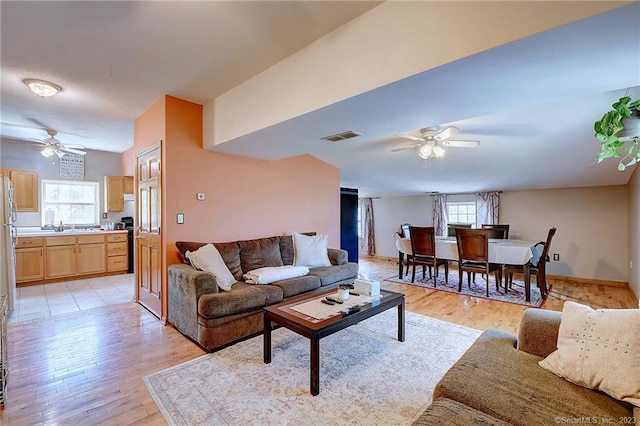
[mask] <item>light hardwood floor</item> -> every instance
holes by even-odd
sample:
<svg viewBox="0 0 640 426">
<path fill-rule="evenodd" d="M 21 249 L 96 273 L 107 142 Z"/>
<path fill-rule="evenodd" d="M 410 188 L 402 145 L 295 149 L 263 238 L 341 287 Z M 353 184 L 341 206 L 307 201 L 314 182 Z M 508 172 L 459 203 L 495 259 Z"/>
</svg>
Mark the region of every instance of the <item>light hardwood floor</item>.
<svg viewBox="0 0 640 426">
<path fill-rule="evenodd" d="M 170 326 L 164 326 L 145 309 L 133 303 L 120 304 L 9 324 L 8 330 L 10 367 L 8 395 L 5 408 L 0 411 L 0 424 L 24 425 L 53 424 L 85 425 L 90 424 L 166 424 L 142 380 L 144 376 L 200 356 L 205 353 Z M 510 304 L 469 297 L 407 285 L 383 282 L 383 288 L 404 293 L 407 299 L 407 310 L 480 330 L 495 327 L 515 332 L 523 307 Z M 638 307 L 629 290 L 614 287 L 588 286 L 554 283 L 554 289 L 544 309 L 560 310 L 564 299 L 574 300 L 596 307 Z M 362 259 L 360 268 L 373 279 L 383 280 L 397 273 L 396 262 L 374 259 Z"/>
</svg>

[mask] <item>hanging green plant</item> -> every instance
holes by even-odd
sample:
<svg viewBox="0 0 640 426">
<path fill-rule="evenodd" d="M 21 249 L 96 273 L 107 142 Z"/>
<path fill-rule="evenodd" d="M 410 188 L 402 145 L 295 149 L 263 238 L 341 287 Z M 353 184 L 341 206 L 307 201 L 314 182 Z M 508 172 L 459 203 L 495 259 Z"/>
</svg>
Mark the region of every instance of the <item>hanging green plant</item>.
<svg viewBox="0 0 640 426">
<path fill-rule="evenodd" d="M 595 136 L 601 145 L 601 149 L 596 158 L 598 164 L 605 159 L 611 157 L 620 158 L 617 170 L 622 171 L 626 168 L 640 162 L 640 98 L 632 101 L 630 96 L 626 96 L 621 98 L 611 106 L 613 109 L 604 114 L 601 119 L 594 123 Z"/>
</svg>

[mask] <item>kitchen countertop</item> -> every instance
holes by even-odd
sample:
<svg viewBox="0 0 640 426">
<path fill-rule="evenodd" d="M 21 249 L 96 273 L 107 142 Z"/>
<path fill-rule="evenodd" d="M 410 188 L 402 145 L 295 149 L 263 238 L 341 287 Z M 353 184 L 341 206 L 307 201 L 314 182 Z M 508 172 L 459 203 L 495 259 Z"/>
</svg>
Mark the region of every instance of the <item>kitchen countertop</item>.
<svg viewBox="0 0 640 426">
<path fill-rule="evenodd" d="M 97 229 L 93 230 L 78 229 L 76 230 L 66 229 L 61 232 L 56 232 L 52 230 L 29 229 L 29 230 L 18 228 L 17 234 L 19 238 L 22 237 L 52 237 L 59 236 L 82 235 L 97 235 L 104 234 L 125 233 L 129 232 L 126 230 L 101 230 Z"/>
</svg>

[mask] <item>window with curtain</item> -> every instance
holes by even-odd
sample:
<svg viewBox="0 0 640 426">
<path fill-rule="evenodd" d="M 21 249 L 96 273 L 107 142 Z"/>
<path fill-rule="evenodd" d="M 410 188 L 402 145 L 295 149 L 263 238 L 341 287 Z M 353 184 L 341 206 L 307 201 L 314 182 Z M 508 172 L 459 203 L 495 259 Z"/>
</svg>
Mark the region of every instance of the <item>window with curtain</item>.
<svg viewBox="0 0 640 426">
<path fill-rule="evenodd" d="M 447 215 L 449 224 L 476 224 L 476 202 L 447 202 Z"/>
</svg>

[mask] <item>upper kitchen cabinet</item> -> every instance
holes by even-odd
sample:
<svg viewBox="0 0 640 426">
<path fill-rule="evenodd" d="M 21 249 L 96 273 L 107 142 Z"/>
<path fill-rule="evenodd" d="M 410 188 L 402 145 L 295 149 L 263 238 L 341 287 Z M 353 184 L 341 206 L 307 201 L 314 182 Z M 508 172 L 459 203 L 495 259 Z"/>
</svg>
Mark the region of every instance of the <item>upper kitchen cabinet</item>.
<svg viewBox="0 0 640 426">
<path fill-rule="evenodd" d="M 110 212 L 120 212 L 124 211 L 125 176 L 111 176 L 107 175 L 104 179 L 104 189 L 105 199 L 104 203 L 105 211 Z"/>
<path fill-rule="evenodd" d="M 38 212 L 38 173 L 32 170 L 14 169 L 2 169 L 2 176 L 8 176 L 14 185 L 14 200 L 16 204 L 16 210 L 19 212 Z"/>
<path fill-rule="evenodd" d="M 124 176 L 124 194 L 133 194 L 134 192 L 134 177 L 132 176 Z"/>
</svg>

